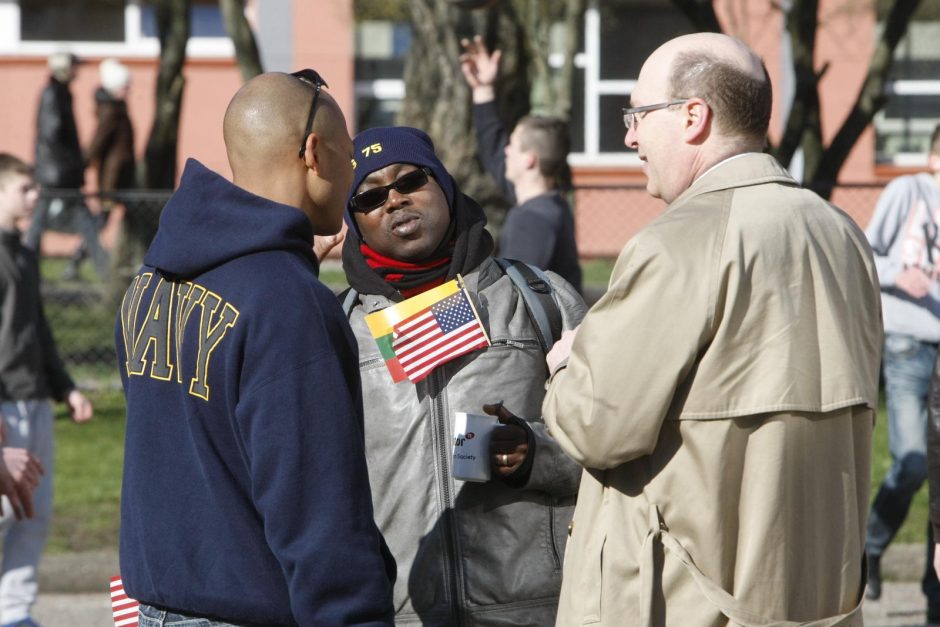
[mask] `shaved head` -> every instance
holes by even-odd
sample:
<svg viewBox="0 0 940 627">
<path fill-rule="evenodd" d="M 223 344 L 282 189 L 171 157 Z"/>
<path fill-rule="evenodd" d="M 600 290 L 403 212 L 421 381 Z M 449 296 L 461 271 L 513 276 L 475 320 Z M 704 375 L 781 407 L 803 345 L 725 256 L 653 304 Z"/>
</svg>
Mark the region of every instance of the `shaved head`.
<svg viewBox="0 0 940 627">
<path fill-rule="evenodd" d="M 271 72 L 259 75 L 248 82 L 235 94 L 228 107 L 224 118 L 223 131 L 227 154 L 234 176 L 238 177 L 248 168 L 269 168 L 299 161 L 298 152 L 304 137 L 305 126 L 315 90 L 312 85 L 286 73 Z M 321 90 L 312 131 L 326 141 L 333 141 L 337 135 L 346 133 L 345 120 L 332 97 L 325 91 Z"/>
</svg>

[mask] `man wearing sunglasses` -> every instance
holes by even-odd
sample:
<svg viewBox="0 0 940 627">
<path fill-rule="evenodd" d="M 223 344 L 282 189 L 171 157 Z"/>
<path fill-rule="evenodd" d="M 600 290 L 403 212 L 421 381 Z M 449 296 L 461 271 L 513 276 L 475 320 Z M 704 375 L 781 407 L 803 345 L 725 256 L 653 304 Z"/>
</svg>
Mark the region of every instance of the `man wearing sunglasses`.
<svg viewBox="0 0 940 627">
<path fill-rule="evenodd" d="M 519 260 L 555 272 L 564 278 L 580 292 L 582 288 L 582 276 L 575 236 L 574 217 L 561 187 L 568 176 L 566 160 L 569 152 L 568 125 L 561 119 L 539 115 L 526 115 L 518 121 L 508 136 L 496 110 L 494 85 L 497 79 L 501 50 L 489 52 L 481 37 L 477 36 L 472 40 L 461 40 L 464 51 L 460 58 L 462 72 L 472 90 L 474 123 L 482 164 L 495 180 L 512 206 L 507 215 L 499 236 L 499 252 L 501 256 Z"/>
<path fill-rule="evenodd" d="M 538 416 L 547 373 L 543 349 L 520 292 L 492 257 L 493 245 L 481 207 L 462 192 L 434 152 L 430 138 L 418 129 L 395 127 L 366 130 L 355 138 L 355 175 L 348 202 L 350 228 L 344 242 L 343 263 L 352 291 L 344 298 L 360 351 L 366 443 L 376 519 L 400 568 L 393 598 L 397 622 L 433 625 L 550 625 L 554 622 L 567 527 L 577 491 L 580 468 L 562 453 Z M 492 345 L 439 365 L 421 381 L 395 383 L 363 318 L 456 277 L 461 275 Z M 460 482 L 450 475 L 455 411 L 480 413 L 484 403 L 501 400 L 529 420 L 514 418 L 504 409 L 488 408 L 509 424 L 497 429 L 490 452 L 492 479 L 481 483 Z M 582 318 L 585 305 L 569 283 L 549 271 L 542 288 L 552 291 L 564 328 L 572 328 Z"/>
<path fill-rule="evenodd" d="M 542 413 L 562 448 L 585 467 L 566 558 L 559 625 L 678 625 L 861 624 L 865 522 L 869 493 L 871 432 L 877 403 L 881 334 L 878 278 L 866 237 L 848 216 L 799 185 L 764 149 L 772 105 L 771 83 L 762 62 L 744 43 L 725 35 L 702 33 L 676 38 L 662 45 L 644 62 L 625 114 L 626 144 L 639 152 L 650 194 L 669 203 L 664 213 L 629 241 L 617 261 L 608 291 L 585 317 L 565 358 L 565 338 L 552 351 L 553 372 Z"/>
<path fill-rule="evenodd" d="M 128 405 L 120 548 L 122 575 L 127 594 L 141 602 L 140 625 L 146 627 L 202 619 L 237 625 L 389 625 L 392 621 L 391 594 L 396 569 L 373 519 L 364 449 L 357 348 L 334 294 L 317 280 L 318 262 L 312 251 L 315 236 L 328 236 L 341 230 L 346 193 L 352 180 L 351 143 L 344 117 L 318 74 L 308 70 L 292 75 L 268 72 L 250 80 L 234 95 L 225 114 L 223 129 L 232 182 L 191 159 L 187 163 L 178 189 L 164 208 L 158 233 L 124 299 L 117 324 L 116 345 Z"/>
</svg>

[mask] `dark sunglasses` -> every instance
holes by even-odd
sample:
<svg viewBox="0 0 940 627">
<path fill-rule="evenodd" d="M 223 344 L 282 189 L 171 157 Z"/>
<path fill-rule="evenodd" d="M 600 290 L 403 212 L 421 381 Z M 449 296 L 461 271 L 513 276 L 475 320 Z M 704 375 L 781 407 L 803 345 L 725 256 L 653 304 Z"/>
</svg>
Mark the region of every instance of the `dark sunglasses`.
<svg viewBox="0 0 940 627">
<path fill-rule="evenodd" d="M 305 153 L 306 140 L 312 131 L 313 123 L 315 115 L 316 106 L 322 87 L 329 87 L 326 82 L 319 73 L 312 69 L 304 69 L 291 73 L 291 75 L 314 86 L 315 90 L 313 98 L 307 119 L 305 130 L 299 150 L 299 157 L 304 159 Z"/>
<path fill-rule="evenodd" d="M 426 167 L 406 173 L 387 185 L 373 188 L 353 196 L 350 202 L 350 211 L 367 212 L 379 207 L 387 201 L 391 189 L 403 194 L 411 193 L 421 188 L 427 184 L 432 173 L 430 169 Z"/>
</svg>

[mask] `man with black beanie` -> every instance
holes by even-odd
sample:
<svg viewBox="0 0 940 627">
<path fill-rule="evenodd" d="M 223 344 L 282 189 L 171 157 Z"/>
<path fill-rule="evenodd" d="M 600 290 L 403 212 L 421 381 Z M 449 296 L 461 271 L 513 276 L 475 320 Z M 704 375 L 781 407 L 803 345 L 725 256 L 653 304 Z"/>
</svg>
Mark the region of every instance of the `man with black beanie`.
<svg viewBox="0 0 940 627">
<path fill-rule="evenodd" d="M 466 624 L 554 624 L 567 529 L 578 488 L 579 467 L 561 452 L 539 416 L 547 373 L 542 345 L 519 291 L 493 258 L 493 244 L 482 208 L 462 192 L 435 153 L 430 137 L 416 128 L 394 127 L 367 130 L 354 139 L 354 178 L 347 204 L 349 229 L 343 248 L 343 264 L 352 291 L 344 298 L 359 348 L 365 422 L 366 450 L 376 518 L 400 569 L 393 597 L 397 622 L 437 625 Z M 492 344 L 439 365 L 419 382 L 394 383 L 364 317 L 450 281 L 459 276 Z M 455 411 L 480 412 L 481 405 L 498 399 L 527 418 L 520 420 L 498 405 L 486 407 L 506 424 L 497 430 L 489 451 L 493 479 L 475 484 L 453 478 L 450 466 Z M 566 329 L 579 324 L 585 305 L 571 285 L 553 273 L 544 274 Z"/>
</svg>

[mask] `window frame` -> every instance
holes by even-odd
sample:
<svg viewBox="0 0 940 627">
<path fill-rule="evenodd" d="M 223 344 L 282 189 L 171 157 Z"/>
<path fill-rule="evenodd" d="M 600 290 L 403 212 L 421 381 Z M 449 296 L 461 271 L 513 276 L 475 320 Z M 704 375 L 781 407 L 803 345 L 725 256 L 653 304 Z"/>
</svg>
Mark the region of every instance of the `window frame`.
<svg viewBox="0 0 940 627">
<path fill-rule="evenodd" d="M 142 32 L 141 0 L 126 0 L 124 10 L 125 29 L 123 42 L 57 41 L 22 41 L 20 29 L 20 8 L 18 0 L 0 0 L 0 55 L 11 57 L 25 57 L 46 56 L 65 49 L 81 57 L 92 57 L 153 58 L 159 56 L 159 43 L 157 37 L 146 37 Z M 187 43 L 186 57 L 207 59 L 234 58 L 234 45 L 229 37 L 190 37 Z"/>
<path fill-rule="evenodd" d="M 584 118 L 583 122 L 584 146 L 582 151 L 569 153 L 569 165 L 577 167 L 587 166 L 610 167 L 641 167 L 642 163 L 635 151 L 624 153 L 601 152 L 600 147 L 600 135 L 601 129 L 600 118 L 601 98 L 605 96 L 623 96 L 625 107 L 636 84 L 636 79 L 601 79 L 601 19 L 597 0 L 590 0 L 585 12 L 584 27 L 585 50 L 576 54 L 574 61 L 575 67 L 584 70 Z M 560 67 L 562 62 L 560 55 L 554 55 L 549 59 L 551 66 Z M 626 128 L 622 129 L 625 137 Z"/>
</svg>

